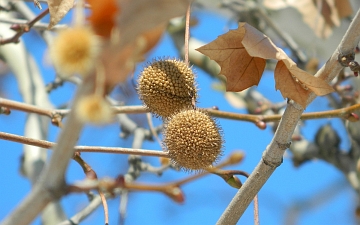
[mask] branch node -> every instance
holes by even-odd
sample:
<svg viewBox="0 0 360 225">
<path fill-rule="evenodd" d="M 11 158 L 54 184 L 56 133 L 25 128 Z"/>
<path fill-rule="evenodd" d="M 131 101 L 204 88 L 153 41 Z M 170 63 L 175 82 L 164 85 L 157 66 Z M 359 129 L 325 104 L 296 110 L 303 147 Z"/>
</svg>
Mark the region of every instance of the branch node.
<svg viewBox="0 0 360 225">
<path fill-rule="evenodd" d="M 62 120 L 63 116 L 59 113 L 58 112 L 54 112 L 53 114 L 52 112 L 51 119 L 51 123 L 56 126 L 61 128 L 62 126 Z"/>
<path fill-rule="evenodd" d="M 280 148 L 282 150 L 286 150 L 287 149 L 291 146 L 291 142 L 285 143 L 280 143 L 276 141 L 276 143 L 279 149 Z"/>
<path fill-rule="evenodd" d="M 283 158 L 280 159 L 282 160 L 278 162 L 270 161 L 266 159 L 265 158 L 263 155 L 262 160 L 264 163 L 266 165 L 272 168 L 276 168 L 280 166 L 282 164 L 283 160 Z"/>
<path fill-rule="evenodd" d="M 0 107 L 0 114 L 8 115 L 12 112 L 11 111 L 9 108 L 5 107 Z"/>
<path fill-rule="evenodd" d="M 47 185 L 43 187 L 45 189 L 44 192 L 45 193 L 49 195 L 49 197 L 52 201 L 56 201 L 60 199 L 66 194 L 66 185 L 64 180 L 60 186 L 53 186 Z"/>
<path fill-rule="evenodd" d="M 340 53 L 338 56 L 338 62 L 344 67 L 348 67 L 350 62 L 354 61 L 355 57 L 355 53 L 353 52 L 349 52 L 351 53 Z"/>
</svg>

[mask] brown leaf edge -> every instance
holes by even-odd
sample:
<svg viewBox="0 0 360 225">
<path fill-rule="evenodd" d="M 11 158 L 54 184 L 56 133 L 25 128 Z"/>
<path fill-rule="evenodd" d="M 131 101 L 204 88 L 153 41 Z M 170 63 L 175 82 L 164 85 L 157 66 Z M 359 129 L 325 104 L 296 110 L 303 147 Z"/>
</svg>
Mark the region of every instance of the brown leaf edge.
<svg viewBox="0 0 360 225">
<path fill-rule="evenodd" d="M 325 81 L 315 77 L 297 67 L 297 66 L 285 52 L 274 44 L 271 39 L 247 23 L 239 23 L 238 30 L 231 30 L 227 33 L 220 36 L 212 42 L 197 49 L 195 49 L 217 62 L 221 68 L 220 74 L 224 74 L 227 79 L 227 91 L 241 91 L 247 88 L 258 84 L 261 78 L 263 71 L 255 77 L 244 76 L 245 69 L 242 73 L 231 73 L 229 62 L 225 62 L 224 58 L 220 51 L 231 51 L 230 55 L 236 50 L 240 51 L 240 56 L 232 58 L 239 59 L 249 58 L 249 56 L 259 62 L 262 60 L 265 68 L 265 59 L 274 59 L 279 61 L 274 72 L 274 76 L 276 84 L 275 88 L 280 91 L 283 97 L 292 99 L 305 108 L 307 99 L 312 90 L 318 96 L 329 94 L 335 90 Z M 253 64 L 259 73 L 262 65 L 258 64 Z M 234 36 L 237 36 L 238 41 L 233 40 Z M 242 68 L 235 65 L 233 69 Z M 247 65 L 255 61 L 247 61 Z M 253 76 L 255 73 L 248 73 Z M 233 63 L 234 59 L 229 61 Z"/>
<path fill-rule="evenodd" d="M 334 90 L 327 82 L 308 73 L 298 68 L 296 64 L 288 59 L 284 60 L 280 60 L 277 64 L 274 72 L 275 84 L 276 82 L 275 89 L 280 91 L 284 98 L 288 98 L 293 100 L 299 104 L 305 109 L 307 105 L 307 100 L 311 91 L 320 96 L 328 94 L 334 91 Z"/>
<path fill-rule="evenodd" d="M 76 0 L 49 0 L 46 2 L 48 2 L 50 17 L 50 22 L 47 29 L 50 29 L 58 23 L 69 11 L 74 5 L 74 1 Z"/>
</svg>

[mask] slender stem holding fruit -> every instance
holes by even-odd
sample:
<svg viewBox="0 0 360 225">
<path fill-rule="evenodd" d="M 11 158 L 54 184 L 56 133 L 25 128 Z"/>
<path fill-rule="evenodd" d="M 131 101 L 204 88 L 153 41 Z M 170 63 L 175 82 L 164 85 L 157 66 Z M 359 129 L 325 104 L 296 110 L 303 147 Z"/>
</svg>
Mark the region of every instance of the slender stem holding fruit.
<svg viewBox="0 0 360 225">
<path fill-rule="evenodd" d="M 191 6 L 191 2 L 190 2 L 187 9 L 186 13 L 185 22 L 186 23 L 185 28 L 185 43 L 184 47 L 185 55 L 185 63 L 188 67 L 189 65 L 189 46 L 190 30 L 190 22 Z"/>
</svg>

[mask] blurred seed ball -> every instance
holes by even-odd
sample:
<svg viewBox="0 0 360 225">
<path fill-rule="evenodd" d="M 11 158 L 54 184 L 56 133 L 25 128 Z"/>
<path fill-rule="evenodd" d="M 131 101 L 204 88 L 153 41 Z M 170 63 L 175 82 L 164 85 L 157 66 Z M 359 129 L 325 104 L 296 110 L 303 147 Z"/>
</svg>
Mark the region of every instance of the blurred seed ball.
<svg viewBox="0 0 360 225">
<path fill-rule="evenodd" d="M 99 45 L 100 43 L 98 38 L 89 28 L 83 27 L 73 27 L 59 32 L 58 36 L 54 40 L 53 44 L 50 46 L 49 51 L 53 64 L 58 73 L 62 76 L 70 76 L 74 74 L 86 75 L 93 69 L 95 60 L 99 51 Z"/>
<path fill-rule="evenodd" d="M 113 117 L 113 112 L 110 103 L 105 100 L 102 96 L 93 94 L 91 95 L 85 96 L 80 99 L 79 100 L 77 104 L 75 109 L 78 117 L 80 119 L 85 123 L 102 124 L 107 123 L 111 121 Z"/>
<path fill-rule="evenodd" d="M 239 150 L 236 150 L 232 152 L 229 158 L 229 163 L 232 165 L 240 163 L 242 161 L 244 157 L 244 152 Z"/>
<path fill-rule="evenodd" d="M 174 164 L 187 171 L 200 171 L 207 168 L 217 161 L 222 154 L 222 146 L 223 142 L 220 128 L 212 118 L 205 113 L 195 110 L 186 110 L 172 116 L 167 122 L 165 126 L 163 143 L 168 152 L 171 160 Z"/>
<path fill-rule="evenodd" d="M 142 71 L 138 81 L 138 91 L 140 98 L 152 113 L 166 118 L 182 110 L 191 109 L 194 101 L 196 101 L 197 95 L 195 76 L 191 69 L 184 62 L 174 59 L 163 59 L 159 60 L 156 60 L 150 64 Z"/>
</svg>

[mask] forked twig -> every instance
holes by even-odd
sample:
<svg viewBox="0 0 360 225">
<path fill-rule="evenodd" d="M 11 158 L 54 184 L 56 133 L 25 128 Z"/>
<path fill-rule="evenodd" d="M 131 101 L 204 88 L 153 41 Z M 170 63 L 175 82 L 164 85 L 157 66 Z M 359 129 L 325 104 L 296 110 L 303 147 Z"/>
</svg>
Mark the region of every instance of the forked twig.
<svg viewBox="0 0 360 225">
<path fill-rule="evenodd" d="M 30 30 L 34 25 L 37 22 L 47 15 L 49 13 L 49 9 L 46 9 L 37 16 L 32 20 L 25 24 L 15 24 L 11 26 L 11 29 L 15 30 L 16 32 L 14 36 L 6 39 L 0 39 L 0 45 L 4 45 L 10 43 L 17 43 L 19 42 L 19 38 L 25 33 L 30 31 Z"/>
</svg>

